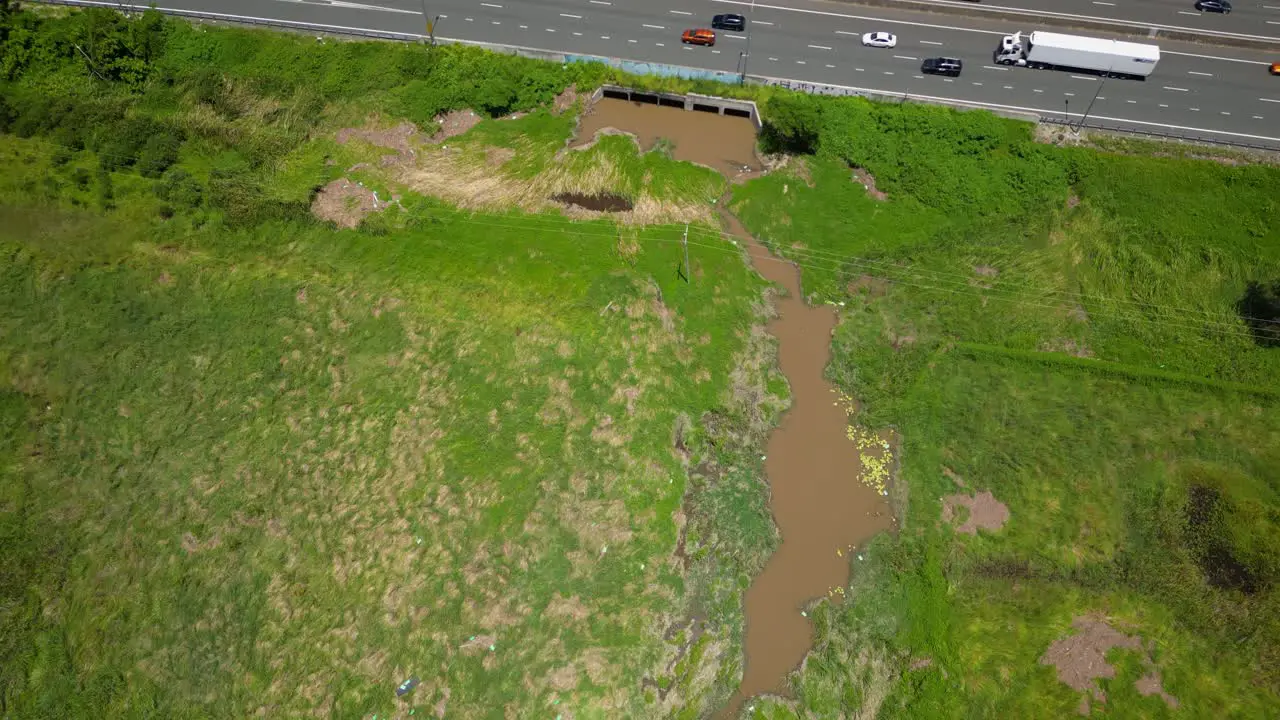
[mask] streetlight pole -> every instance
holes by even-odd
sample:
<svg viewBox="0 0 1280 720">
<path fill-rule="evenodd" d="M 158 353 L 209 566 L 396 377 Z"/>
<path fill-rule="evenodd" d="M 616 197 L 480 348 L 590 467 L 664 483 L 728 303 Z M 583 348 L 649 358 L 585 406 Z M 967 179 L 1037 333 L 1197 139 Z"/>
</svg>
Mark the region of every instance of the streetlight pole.
<svg viewBox="0 0 1280 720">
<path fill-rule="evenodd" d="M 434 47 L 435 43 L 434 36 L 434 29 L 438 16 L 432 18 L 428 13 L 427 0 L 422 0 L 422 14 L 424 19 L 429 45 Z"/>
<path fill-rule="evenodd" d="M 746 50 L 741 53 L 741 84 L 745 85 L 747 73 L 747 64 L 750 52 L 750 44 L 752 27 L 754 23 L 754 10 L 755 0 L 751 2 L 746 31 Z"/>
<path fill-rule="evenodd" d="M 1102 89 L 1105 84 L 1105 80 L 1111 77 L 1114 67 L 1114 58 L 1109 66 L 1107 73 L 1103 77 L 1091 101 L 1087 107 L 1085 112 L 1076 131 L 1078 133 L 1082 130 L 1093 105 L 1098 98 Z"/>
</svg>

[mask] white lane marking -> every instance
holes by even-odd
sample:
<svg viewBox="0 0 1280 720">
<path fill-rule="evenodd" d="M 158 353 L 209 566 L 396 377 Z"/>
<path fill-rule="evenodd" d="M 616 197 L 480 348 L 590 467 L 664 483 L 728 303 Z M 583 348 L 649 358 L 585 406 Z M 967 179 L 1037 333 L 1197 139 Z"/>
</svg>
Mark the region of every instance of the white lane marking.
<svg viewBox="0 0 1280 720">
<path fill-rule="evenodd" d="M 760 25 L 772 26 L 775 23 L 763 21 L 754 21 L 755 24 Z"/>
<path fill-rule="evenodd" d="M 1274 103 L 1280 103 L 1280 100 L 1264 98 L 1258 98 L 1260 101 Z"/>
<path fill-rule="evenodd" d="M 943 81 L 949 83 L 954 82 L 954 79 L 950 78 L 944 78 Z"/>
<path fill-rule="evenodd" d="M 1043 90 L 1039 89 L 1033 89 L 1033 92 L 1036 93 L 1043 93 Z"/>
<path fill-rule="evenodd" d="M 1010 69 L 1005 67 L 992 66 L 988 66 L 984 65 L 983 68 L 985 69 L 1001 71 L 1007 71 Z"/>
<path fill-rule="evenodd" d="M 1274 21 L 1267 21 L 1266 20 L 1267 24 L 1274 25 L 1280 25 L 1280 22 Z"/>
<path fill-rule="evenodd" d="M 1169 51 L 1162 49 L 1161 55 L 1175 55 L 1202 59 L 1258 65 L 1269 65 L 1269 62 L 1207 55 L 1192 53 Z"/>
<path fill-rule="evenodd" d="M 479 4 L 484 7 L 488 7 L 501 9 L 503 6 L 498 4 L 488 3 L 483 2 Z"/>
<path fill-rule="evenodd" d="M 1192 16 L 1196 16 L 1197 18 L 1200 14 L 1201 13 L 1197 13 L 1185 11 L 1178 11 L 1178 14 L 1183 15 Z"/>
<path fill-rule="evenodd" d="M 722 52 L 719 50 L 711 49 L 712 54 L 719 54 Z"/>
<path fill-rule="evenodd" d="M 665 44 L 663 43 L 655 43 L 656 46 L 661 47 L 665 47 Z"/>
<path fill-rule="evenodd" d="M 1075 93 L 1068 92 L 1064 92 L 1064 95 L 1067 96 L 1071 97 L 1075 96 Z"/>
<path fill-rule="evenodd" d="M 896 24 L 1002 36 L 1007 35 L 1004 31 L 981 30 L 968 27 L 946 26 L 900 20 L 887 20 L 882 17 L 873 17 L 768 4 L 749 0 L 711 0 L 712 2 L 732 5 L 749 6 L 753 9 L 764 9 L 866 21 Z M 1038 11 L 1036 15 L 1069 19 L 1117 22 L 1114 18 L 1047 11 Z M 1124 22 L 1127 26 L 1170 31 L 1198 31 L 1195 27 L 1146 23 Z M 1264 40 L 1275 39 L 1265 36 L 1230 33 L 1216 33 L 1225 36 Z M 1187 12 L 1183 14 L 1198 16 L 1200 14 Z M 757 24 L 772 24 L 758 21 Z M 992 7 L 993 10 L 1006 9 Z"/>
<path fill-rule="evenodd" d="M 723 36 L 730 39 L 745 40 L 745 36 L 741 35 L 735 35 L 727 34 Z"/>
<path fill-rule="evenodd" d="M 913 78 L 920 79 L 924 79 L 924 76 L 922 75 L 914 75 Z"/>
<path fill-rule="evenodd" d="M 775 57 L 769 57 L 768 59 L 775 62 L 779 59 Z"/>
<path fill-rule="evenodd" d="M 894 55 L 893 57 L 898 59 L 902 59 L 915 61 L 919 58 L 908 56 Z"/>
<path fill-rule="evenodd" d="M 1127 100 L 1126 102 L 1130 104 L 1137 104 L 1137 101 L 1135 100 Z"/>
<path fill-rule="evenodd" d="M 1189 90 L 1183 88 L 1168 86 L 1162 86 L 1164 90 L 1172 91 L 1189 92 Z"/>
<path fill-rule="evenodd" d="M 600 36 L 600 39 L 606 40 L 610 40 L 612 38 L 609 36 Z"/>
<path fill-rule="evenodd" d="M 473 22 L 474 20 L 473 18 L 467 17 L 463 19 L 468 22 Z"/>
<path fill-rule="evenodd" d="M 528 30 L 528 26 L 526 25 L 519 25 L 520 29 Z"/>
<path fill-rule="evenodd" d="M 1188 71 L 1188 74 L 1200 76 L 1213 77 L 1213 73 L 1208 73 L 1196 71 Z"/>
<path fill-rule="evenodd" d="M 1070 75 L 1071 78 L 1083 80 L 1095 80 L 1099 78 L 1089 76 L 1084 76 Z"/>
<path fill-rule="evenodd" d="M 610 6 L 612 3 L 605 0 L 588 0 L 592 4 L 596 4 L 601 5 Z"/>
<path fill-rule="evenodd" d="M 632 43 L 633 44 L 638 43 L 638 41 L 634 39 L 628 39 L 628 43 Z"/>
<path fill-rule="evenodd" d="M 920 40 L 922 41 L 918 41 L 922 44 L 925 44 L 939 46 L 943 45 L 944 44 L 940 42 L 930 41 Z"/>
<path fill-rule="evenodd" d="M 584 34 L 580 32 L 573 32 L 572 34 L 575 36 L 581 36 Z"/>
<path fill-rule="evenodd" d="M 565 13 L 559 13 L 560 17 L 563 17 L 582 20 L 582 16 L 580 15 Z"/>
<path fill-rule="evenodd" d="M 1256 115 L 1252 116 L 1252 119 L 1260 119 L 1258 120 L 1264 119 L 1263 116 L 1259 116 Z"/>
<path fill-rule="evenodd" d="M 854 69 L 858 72 L 864 72 L 864 69 L 862 68 L 856 68 Z"/>
<path fill-rule="evenodd" d="M 894 75 L 894 72 L 890 71 L 884 71 L 884 74 L 887 75 Z"/>
<path fill-rule="evenodd" d="M 846 31 L 835 31 L 836 34 L 839 34 L 853 36 L 859 36 L 859 33 Z"/>
<path fill-rule="evenodd" d="M 1003 86 L 1003 89 L 1013 89 L 1013 86 L 1010 86 L 1007 85 Z"/>
<path fill-rule="evenodd" d="M 691 16 L 693 13 L 685 11 L 671 10 L 670 9 L 669 13 L 687 16 Z"/>
<path fill-rule="evenodd" d="M 828 50 L 832 50 L 832 48 L 828 46 L 815 45 L 811 44 L 807 46 L 813 49 Z"/>
<path fill-rule="evenodd" d="M 806 63 L 806 61 L 801 60 L 797 60 L 796 63 L 798 64 L 805 65 Z"/>
<path fill-rule="evenodd" d="M 1096 99 L 1099 100 L 1106 100 L 1106 98 L 1101 96 L 1097 96 Z"/>
<path fill-rule="evenodd" d="M 546 28 L 546 32 L 553 33 L 554 33 L 557 31 L 555 30 L 556 29 Z"/>
<path fill-rule="evenodd" d="M 1266 9 L 1280 9 L 1280 6 L 1276 6 L 1264 5 L 1262 7 Z"/>
<path fill-rule="evenodd" d="M 490 22 L 494 25 L 500 25 L 501 23 L 502 22 L 498 21 L 495 20 Z"/>
<path fill-rule="evenodd" d="M 643 24 L 642 27 L 661 30 L 667 29 L 663 26 L 660 26 L 648 24 Z"/>
<path fill-rule="evenodd" d="M 980 82 L 973 82 L 972 84 L 976 86 L 981 86 L 984 84 Z"/>
<path fill-rule="evenodd" d="M 1231 113 L 1227 111 L 1220 111 L 1220 114 L 1226 116 L 1230 116 Z"/>
<path fill-rule="evenodd" d="M 682 49 L 686 51 L 693 51 L 693 48 L 686 46 L 685 45 Z"/>
<path fill-rule="evenodd" d="M 1115 6 L 1115 3 L 1108 2 L 1104 2 L 1100 0 L 1093 0 L 1092 4 L 1096 5 L 1105 6 Z"/>
<path fill-rule="evenodd" d="M 1200 111 L 1200 108 L 1196 107 L 1190 107 L 1192 108 L 1188 108 L 1192 111 L 1196 111 L 1196 112 Z"/>
<path fill-rule="evenodd" d="M 829 69 L 834 69 L 835 67 L 835 66 L 830 64 L 826 64 L 825 67 Z"/>
<path fill-rule="evenodd" d="M 1166 104 L 1160 104 L 1159 107 L 1163 108 L 1167 108 L 1170 106 Z"/>
</svg>

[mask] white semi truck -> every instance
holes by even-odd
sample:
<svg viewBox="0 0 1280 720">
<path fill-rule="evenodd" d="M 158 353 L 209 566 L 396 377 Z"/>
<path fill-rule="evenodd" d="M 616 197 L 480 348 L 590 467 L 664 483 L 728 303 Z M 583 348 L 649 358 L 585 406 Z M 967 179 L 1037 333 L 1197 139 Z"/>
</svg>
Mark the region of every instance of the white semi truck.
<svg viewBox="0 0 1280 720">
<path fill-rule="evenodd" d="M 995 52 L 994 60 L 997 64 L 1046 69 L 1081 70 L 1100 74 L 1144 79 L 1154 71 L 1160 56 L 1159 46 L 1054 33 L 1035 31 L 1026 36 L 1020 32 L 1003 37 Z"/>
</svg>

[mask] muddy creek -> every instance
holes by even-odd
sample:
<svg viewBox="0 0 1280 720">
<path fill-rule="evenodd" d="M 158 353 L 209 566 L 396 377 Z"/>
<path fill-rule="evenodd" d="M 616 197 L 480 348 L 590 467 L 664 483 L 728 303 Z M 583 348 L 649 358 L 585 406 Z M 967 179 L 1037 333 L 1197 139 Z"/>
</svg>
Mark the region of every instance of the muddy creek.
<svg viewBox="0 0 1280 720">
<path fill-rule="evenodd" d="M 775 300 L 777 315 L 766 328 L 778 340 L 779 364 L 790 385 L 792 404 L 768 439 L 765 463 L 772 515 L 781 533 L 781 545 L 749 587 L 745 601 L 745 670 L 741 686 L 718 717 L 735 717 L 745 699 L 764 693 L 788 694 L 787 675 L 800 664 L 813 642 L 811 622 L 802 612 L 810 602 L 826 595 L 839 602 L 849 579 L 850 563 L 866 540 L 891 526 L 891 513 L 884 496 L 861 481 L 860 450 L 848 433 L 848 409 L 823 373 L 830 357 L 831 336 L 838 320 L 834 307 L 805 304 L 799 268 L 769 253 L 726 208 L 727 194 L 718 207 L 725 230 L 746 247 L 752 265 L 762 276 L 786 291 Z M 597 102 L 581 124 L 579 143 L 589 142 L 600 129 L 611 128 L 635 134 L 646 150 L 661 138 L 674 144 L 673 157 L 712 167 L 734 180 L 760 171 L 754 125 L 746 119 L 606 99 Z"/>
</svg>

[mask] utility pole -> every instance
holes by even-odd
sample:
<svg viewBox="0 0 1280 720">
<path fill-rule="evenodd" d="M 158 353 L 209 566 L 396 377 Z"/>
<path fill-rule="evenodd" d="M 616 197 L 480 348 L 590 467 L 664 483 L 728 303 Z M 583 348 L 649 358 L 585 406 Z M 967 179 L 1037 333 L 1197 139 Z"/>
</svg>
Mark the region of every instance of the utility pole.
<svg viewBox="0 0 1280 720">
<path fill-rule="evenodd" d="M 750 52 L 750 44 L 752 27 L 754 23 L 754 10 L 755 0 L 751 0 L 749 16 L 747 20 L 746 37 L 746 50 L 740 53 L 741 67 L 741 84 L 745 85 L 747 73 L 747 64 Z"/>
<path fill-rule="evenodd" d="M 691 282 L 691 272 L 688 251 L 688 223 L 686 223 L 683 238 L 684 255 L 685 275 L 685 279 L 687 284 Z"/>
</svg>

